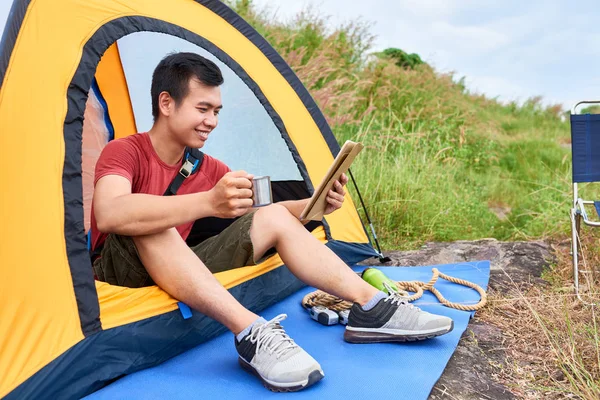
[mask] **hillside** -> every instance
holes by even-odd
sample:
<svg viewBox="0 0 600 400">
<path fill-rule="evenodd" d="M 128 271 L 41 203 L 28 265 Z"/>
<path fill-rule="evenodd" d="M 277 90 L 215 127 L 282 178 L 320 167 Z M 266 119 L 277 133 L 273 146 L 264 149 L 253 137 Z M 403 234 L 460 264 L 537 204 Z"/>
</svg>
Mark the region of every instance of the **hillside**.
<svg viewBox="0 0 600 400">
<path fill-rule="evenodd" d="M 545 107 L 538 96 L 521 103 L 504 104 L 479 94 L 470 93 L 459 79 L 450 74 L 439 73 L 426 64 L 403 68 L 396 65 L 395 59 L 372 53 L 368 26 L 354 23 L 331 28 L 324 17 L 308 12 L 287 23 L 275 21 L 266 11 L 255 10 L 250 1 L 242 0 L 233 7 L 262 34 L 282 55 L 302 80 L 325 114 L 339 142 L 349 139 L 363 142 L 367 146 L 352 169 L 385 248 L 409 248 L 426 241 L 445 241 L 491 237 L 503 240 L 543 238 L 566 234 L 568 227 L 568 212 L 570 200 L 570 141 L 568 120 L 560 106 Z"/>
</svg>

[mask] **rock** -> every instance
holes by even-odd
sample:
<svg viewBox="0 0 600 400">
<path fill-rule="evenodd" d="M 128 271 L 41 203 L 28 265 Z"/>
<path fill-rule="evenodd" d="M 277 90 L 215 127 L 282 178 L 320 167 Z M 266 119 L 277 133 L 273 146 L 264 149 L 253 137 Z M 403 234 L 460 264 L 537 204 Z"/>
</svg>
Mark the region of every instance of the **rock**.
<svg viewBox="0 0 600 400">
<path fill-rule="evenodd" d="M 528 285 L 543 285 L 547 283 L 541 278 L 542 270 L 555 261 L 550 245 L 542 241 L 526 242 L 501 242 L 494 239 L 484 239 L 476 241 L 461 241 L 446 243 L 426 243 L 420 250 L 408 251 L 384 251 L 385 256 L 391 257 L 391 261 L 383 265 L 410 266 L 445 264 L 469 261 L 489 260 L 491 265 L 490 280 L 488 291 L 497 291 L 505 294 Z M 492 399 L 497 400 L 514 399 L 515 395 L 506 387 L 492 378 L 501 369 L 506 367 L 506 357 L 503 348 L 502 332 L 499 328 L 474 318 L 462 336 L 458 346 L 441 377 L 430 394 L 430 400 L 452 399 L 469 400 Z M 376 258 L 363 263 L 367 265 L 381 265 Z"/>
<path fill-rule="evenodd" d="M 500 329 L 484 322 L 473 320 L 469 325 L 462 337 L 457 348 L 440 379 L 434 387 L 430 395 L 430 400 L 451 399 L 487 399 L 502 400 L 515 399 L 514 395 L 503 385 L 494 381 L 493 376 L 497 369 L 506 365 L 505 353 L 502 347 L 502 333 Z"/>
<path fill-rule="evenodd" d="M 446 243 L 426 243 L 420 250 L 404 251 L 384 251 L 385 255 L 391 258 L 391 262 L 382 264 L 392 266 L 411 266 L 444 264 L 471 261 L 487 260 L 491 261 L 490 288 L 504 293 L 526 284 L 547 284 L 540 278 L 543 268 L 556 261 L 549 244 L 541 241 L 525 242 L 501 242 L 494 239 L 483 239 L 476 241 L 461 241 Z M 381 265 L 376 258 L 365 262 L 366 265 Z"/>
</svg>

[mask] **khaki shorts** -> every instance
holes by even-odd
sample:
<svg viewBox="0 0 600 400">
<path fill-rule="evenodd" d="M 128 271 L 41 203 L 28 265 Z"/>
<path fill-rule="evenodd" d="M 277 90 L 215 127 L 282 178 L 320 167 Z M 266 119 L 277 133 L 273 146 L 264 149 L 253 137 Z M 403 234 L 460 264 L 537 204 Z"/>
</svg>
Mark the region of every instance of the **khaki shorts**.
<svg viewBox="0 0 600 400">
<path fill-rule="evenodd" d="M 275 248 L 270 248 L 260 260 L 254 261 L 254 251 L 250 236 L 250 229 L 252 224 L 254 213 L 250 213 L 241 217 L 219 234 L 203 241 L 204 242 L 190 248 L 200 259 L 212 273 L 220 272 L 250 265 L 256 265 L 275 253 Z M 115 285 L 135 288 L 154 285 L 155 284 L 140 260 L 140 259 L 132 237 L 110 234 L 105 242 L 99 258 L 95 260 L 93 265 L 96 276 L 99 280 Z"/>
</svg>

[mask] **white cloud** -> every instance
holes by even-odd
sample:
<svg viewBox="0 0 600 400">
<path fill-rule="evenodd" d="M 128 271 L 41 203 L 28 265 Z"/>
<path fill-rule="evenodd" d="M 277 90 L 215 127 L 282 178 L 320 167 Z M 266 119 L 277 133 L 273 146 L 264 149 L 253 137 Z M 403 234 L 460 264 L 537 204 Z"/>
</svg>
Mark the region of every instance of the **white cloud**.
<svg viewBox="0 0 600 400">
<path fill-rule="evenodd" d="M 473 0 L 400 0 L 395 2 L 387 0 L 373 0 L 369 3 L 372 8 L 379 8 L 382 12 L 380 15 L 389 17 L 388 10 L 398 10 L 402 12 L 402 15 L 409 15 L 413 18 L 419 18 L 433 21 L 446 20 L 458 14 L 463 10 L 482 6 L 481 1 Z"/>
<path fill-rule="evenodd" d="M 455 71 L 457 76 L 466 76 L 469 88 L 503 100 L 525 99 L 541 94 L 547 104 L 559 102 L 567 106 L 577 99 L 587 97 L 600 97 L 600 88 L 596 78 L 600 63 L 600 36 L 595 23 L 600 14 L 596 9 L 594 0 L 580 0 L 577 9 L 560 0 L 534 0 L 524 3 L 518 0 L 508 0 L 501 2 L 466 0 L 379 0 L 363 1 L 323 0 L 319 3 L 307 0 L 300 2 L 286 2 L 286 12 L 291 13 L 309 4 L 316 5 L 323 13 L 332 15 L 331 23 L 361 18 L 373 22 L 372 33 L 376 34 L 375 50 L 396 46 L 408 52 L 415 52 L 442 72 Z M 284 4 L 284 0 L 255 0 L 256 4 Z"/>
<path fill-rule="evenodd" d="M 494 93 L 497 95 L 489 97 L 493 97 L 498 96 L 499 99 L 505 101 L 516 101 L 521 102 L 532 96 L 531 95 L 526 88 L 517 84 L 510 80 L 502 77 L 481 75 L 474 75 L 466 77 L 466 82 L 471 91 L 475 93 Z"/>
<path fill-rule="evenodd" d="M 510 39 L 505 33 L 496 31 L 484 26 L 456 26 L 444 21 L 434 22 L 431 26 L 428 33 L 428 37 L 430 37 L 443 48 L 448 48 L 448 45 L 460 51 L 469 53 L 494 50 L 501 46 L 508 44 Z"/>
</svg>

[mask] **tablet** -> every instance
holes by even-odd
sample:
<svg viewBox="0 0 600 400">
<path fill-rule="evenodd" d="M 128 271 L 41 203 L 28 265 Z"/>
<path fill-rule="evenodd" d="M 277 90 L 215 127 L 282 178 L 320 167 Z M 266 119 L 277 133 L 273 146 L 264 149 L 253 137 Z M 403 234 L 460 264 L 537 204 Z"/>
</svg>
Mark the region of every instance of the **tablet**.
<svg viewBox="0 0 600 400">
<path fill-rule="evenodd" d="M 332 187 L 335 181 L 339 179 L 342 174 L 347 172 L 355 157 L 364 147 L 361 143 L 357 143 L 352 141 L 346 141 L 324 177 L 319 185 L 315 190 L 309 202 L 303 211 L 300 216 L 300 220 L 309 220 L 318 221 L 322 220 L 327 203 L 326 202 L 327 194 Z"/>
</svg>

